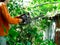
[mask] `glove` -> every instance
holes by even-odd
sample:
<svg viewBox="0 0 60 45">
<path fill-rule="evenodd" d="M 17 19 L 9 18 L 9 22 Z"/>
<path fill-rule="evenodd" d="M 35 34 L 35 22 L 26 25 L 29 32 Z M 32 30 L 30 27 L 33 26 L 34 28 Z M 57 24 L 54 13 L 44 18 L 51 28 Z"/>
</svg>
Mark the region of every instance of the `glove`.
<svg viewBox="0 0 60 45">
<path fill-rule="evenodd" d="M 23 25 L 30 23 L 31 22 L 30 18 L 31 20 L 29 13 L 27 14 L 29 15 L 23 14 L 19 17 L 23 20 L 21 24 L 25 24 Z"/>
</svg>

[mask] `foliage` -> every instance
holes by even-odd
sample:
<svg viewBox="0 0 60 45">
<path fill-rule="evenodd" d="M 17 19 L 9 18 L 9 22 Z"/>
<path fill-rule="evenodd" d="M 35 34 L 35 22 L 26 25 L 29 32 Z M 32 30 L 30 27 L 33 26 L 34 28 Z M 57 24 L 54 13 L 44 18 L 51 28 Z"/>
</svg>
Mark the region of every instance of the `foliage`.
<svg viewBox="0 0 60 45">
<path fill-rule="evenodd" d="M 45 31 L 45 29 L 47 29 L 49 25 L 49 24 L 51 21 L 49 23 L 48 18 L 45 18 L 45 19 L 37 19 L 37 20 L 33 20 L 31 23 L 23 26 L 23 25 L 19 25 L 18 23 L 17 25 L 11 25 L 11 27 L 9 31 L 9 35 L 8 35 L 8 43 L 9 45 L 15 45 L 16 44 L 16 45 L 40 45 L 41 44 L 41 45 L 54 45 L 53 41 L 51 40 L 49 41 L 49 40 L 46 40 L 45 41 L 43 40 L 43 31 Z M 60 10 L 60 6 L 59 6 L 59 3 L 58 4 L 57 6 L 55 2 L 60 2 L 59 0 L 33 0 L 28 7 L 23 7 L 23 4 L 20 4 L 20 3 L 23 3 L 23 0 L 19 0 L 18 1 L 16 0 L 14 1 L 14 0 L 10 0 L 9 4 L 7 5 L 8 6 L 9 11 L 12 17 L 20 15 L 24 13 L 26 14 L 26 12 L 29 12 L 30 13 L 31 18 L 33 18 L 36 17 L 40 15 L 43 14 L 45 17 L 48 11 L 51 12 L 51 11 Z M 19 3 L 19 2 L 21 2 Z M 31 5 L 33 5 L 31 6 Z M 48 2 L 48 3 L 47 3 Z"/>
</svg>

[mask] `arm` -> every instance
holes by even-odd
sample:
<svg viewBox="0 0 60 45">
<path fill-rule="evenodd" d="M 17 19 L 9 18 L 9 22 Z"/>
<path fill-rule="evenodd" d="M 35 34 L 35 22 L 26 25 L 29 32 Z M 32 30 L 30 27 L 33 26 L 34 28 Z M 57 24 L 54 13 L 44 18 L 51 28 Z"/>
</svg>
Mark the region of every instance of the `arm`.
<svg viewBox="0 0 60 45">
<path fill-rule="evenodd" d="M 7 21 L 8 23 L 12 24 L 16 24 L 23 21 L 21 20 L 23 19 L 17 18 L 13 18 L 11 17 L 5 4 L 3 3 L 2 2 L 1 8 L 3 16 Z"/>
</svg>

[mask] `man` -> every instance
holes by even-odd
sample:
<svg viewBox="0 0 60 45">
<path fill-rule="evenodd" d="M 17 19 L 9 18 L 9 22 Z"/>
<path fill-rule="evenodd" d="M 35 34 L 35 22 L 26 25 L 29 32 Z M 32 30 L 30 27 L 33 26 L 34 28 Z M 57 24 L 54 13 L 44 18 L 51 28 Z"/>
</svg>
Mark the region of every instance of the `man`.
<svg viewBox="0 0 60 45">
<path fill-rule="evenodd" d="M 10 24 L 17 24 L 22 22 L 24 20 L 21 18 L 16 18 L 18 17 L 13 18 L 11 17 L 6 6 L 6 5 L 8 1 L 9 0 L 0 0 L 0 45 L 6 45 L 6 39 L 7 38 L 3 37 L 8 35 L 9 25 Z"/>
</svg>

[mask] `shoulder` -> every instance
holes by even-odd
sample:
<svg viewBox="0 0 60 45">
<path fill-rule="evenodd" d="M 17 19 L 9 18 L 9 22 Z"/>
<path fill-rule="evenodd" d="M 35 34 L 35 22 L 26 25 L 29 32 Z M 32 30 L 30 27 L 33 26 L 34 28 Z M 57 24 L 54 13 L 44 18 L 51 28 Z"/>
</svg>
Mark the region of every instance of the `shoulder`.
<svg viewBox="0 0 60 45">
<path fill-rule="evenodd" d="M 6 4 L 4 2 L 0 2 L 0 6 L 1 6 Z"/>
</svg>

